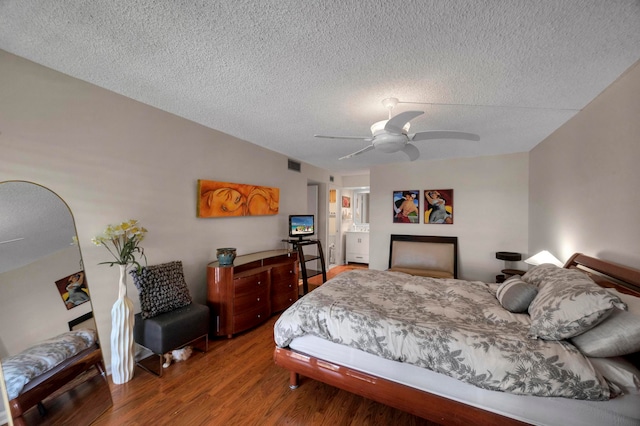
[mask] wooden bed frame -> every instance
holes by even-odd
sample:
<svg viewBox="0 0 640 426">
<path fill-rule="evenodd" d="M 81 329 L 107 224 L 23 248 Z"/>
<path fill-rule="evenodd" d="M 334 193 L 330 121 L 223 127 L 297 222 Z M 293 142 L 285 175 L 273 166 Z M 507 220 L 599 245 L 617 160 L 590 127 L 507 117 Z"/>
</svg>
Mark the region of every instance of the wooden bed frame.
<svg viewBox="0 0 640 426">
<path fill-rule="evenodd" d="M 419 390 L 333 363 L 286 348 L 275 347 L 274 360 L 276 364 L 290 371 L 290 388 L 294 389 L 298 387 L 302 375 L 407 412 L 437 423 L 457 425 L 524 425 L 520 421 L 474 407 L 423 391 Z M 585 270 L 600 286 L 614 288 L 624 293 L 640 296 L 640 270 L 630 268 L 577 253 L 568 260 L 564 267 Z"/>
<path fill-rule="evenodd" d="M 70 358 L 64 361 L 53 369 L 33 379 L 17 397 L 9 401 L 10 412 L 15 426 L 26 424 L 22 416 L 29 409 L 39 403 L 54 392 L 77 377 L 81 373 L 95 366 L 106 381 L 106 372 L 101 351 L 96 343 L 93 346 L 82 351 Z"/>
</svg>

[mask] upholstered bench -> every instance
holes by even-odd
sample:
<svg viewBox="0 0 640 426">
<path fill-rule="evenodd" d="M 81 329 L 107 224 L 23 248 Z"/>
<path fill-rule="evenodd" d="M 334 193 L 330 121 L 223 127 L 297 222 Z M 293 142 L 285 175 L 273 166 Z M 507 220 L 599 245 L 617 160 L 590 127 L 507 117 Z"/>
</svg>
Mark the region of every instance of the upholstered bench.
<svg viewBox="0 0 640 426">
<path fill-rule="evenodd" d="M 193 303 L 184 278 L 182 264 L 179 260 L 159 265 L 148 266 L 130 272 L 139 291 L 141 312 L 135 315 L 134 332 L 134 342 L 150 350 L 154 354 L 137 361 L 138 366 L 161 377 L 163 369 L 163 355 L 168 352 L 186 346 L 200 339 L 204 340 L 204 353 L 208 348 L 209 316 L 209 306 Z M 158 371 L 153 365 L 155 356 L 158 356 Z"/>
<path fill-rule="evenodd" d="M 203 305 L 192 303 L 186 306 L 146 319 L 142 318 L 142 313 L 135 314 L 134 339 L 136 343 L 148 349 L 159 356 L 159 372 L 155 371 L 149 367 L 149 363 L 143 360 L 137 364 L 144 369 L 160 376 L 162 375 L 163 354 L 175 349 L 183 347 L 200 339 L 204 339 L 205 345 L 204 351 L 207 351 L 209 326 L 209 308 Z"/>
</svg>

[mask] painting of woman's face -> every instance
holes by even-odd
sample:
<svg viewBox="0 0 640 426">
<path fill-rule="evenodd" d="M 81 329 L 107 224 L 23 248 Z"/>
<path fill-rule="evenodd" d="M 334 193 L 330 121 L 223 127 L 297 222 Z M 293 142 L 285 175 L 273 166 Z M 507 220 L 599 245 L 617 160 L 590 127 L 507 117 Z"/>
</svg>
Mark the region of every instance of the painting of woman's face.
<svg viewBox="0 0 640 426">
<path fill-rule="evenodd" d="M 279 203 L 279 189 L 259 186 L 251 185 L 199 180 L 198 184 L 199 188 L 198 217 L 222 217 L 256 215 L 272 215 L 278 213 Z"/>
</svg>

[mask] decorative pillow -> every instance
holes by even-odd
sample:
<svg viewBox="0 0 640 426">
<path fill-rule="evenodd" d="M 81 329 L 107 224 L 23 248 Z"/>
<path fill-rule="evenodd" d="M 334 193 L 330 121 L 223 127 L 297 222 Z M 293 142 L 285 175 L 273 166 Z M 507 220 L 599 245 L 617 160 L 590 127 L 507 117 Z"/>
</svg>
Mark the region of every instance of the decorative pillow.
<svg viewBox="0 0 640 426">
<path fill-rule="evenodd" d="M 564 269 L 555 265 L 546 263 L 547 264 L 541 264 L 534 267 L 527 271 L 521 278 L 524 281 L 540 289 L 542 283 L 548 278 L 553 275 L 559 270 Z"/>
<path fill-rule="evenodd" d="M 640 371 L 632 364 L 623 358 L 619 357 L 611 358 L 588 358 L 595 370 L 599 372 L 606 380 L 618 386 L 627 392 L 636 394 L 640 393 Z"/>
<path fill-rule="evenodd" d="M 184 278 L 181 260 L 167 263 L 158 265 L 143 267 L 140 272 L 136 270 L 129 271 L 139 292 L 139 296 L 141 308 L 141 316 L 146 319 L 151 318 L 165 312 L 168 312 L 190 304 L 192 300 Z"/>
<path fill-rule="evenodd" d="M 528 310 L 531 317 L 530 337 L 548 340 L 559 340 L 571 338 L 587 331 L 605 319 L 615 307 L 626 310 L 626 306 L 619 297 L 609 292 L 595 283 L 584 273 L 575 269 L 565 269 L 556 267 L 556 269 L 548 269 L 543 281 L 538 286 L 539 290 L 537 295 L 530 305 Z"/>
<path fill-rule="evenodd" d="M 584 354 L 591 357 L 613 357 L 625 355 L 640 351 L 640 298 L 618 292 L 612 288 L 607 290 L 611 292 L 619 297 L 628 307 L 628 311 L 615 309 L 609 317 L 593 328 L 571 339 L 571 343 L 573 344 Z"/>
<path fill-rule="evenodd" d="M 496 297 L 502 306 L 510 312 L 517 313 L 526 312 L 530 304 L 534 299 L 538 292 L 536 287 L 523 281 L 518 275 L 511 277 L 501 284 L 496 293 Z"/>
</svg>

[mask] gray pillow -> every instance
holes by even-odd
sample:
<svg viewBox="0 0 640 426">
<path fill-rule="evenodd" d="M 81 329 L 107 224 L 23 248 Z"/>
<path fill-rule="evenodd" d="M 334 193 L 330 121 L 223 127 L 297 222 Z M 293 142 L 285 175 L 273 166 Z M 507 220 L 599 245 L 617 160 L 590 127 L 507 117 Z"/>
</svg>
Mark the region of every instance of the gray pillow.
<svg viewBox="0 0 640 426">
<path fill-rule="evenodd" d="M 615 357 L 629 354 L 640 351 L 640 298 L 620 293 L 613 290 L 609 290 L 616 295 L 627 304 L 629 311 L 615 309 L 609 317 L 593 328 L 571 339 L 571 343 L 573 344 L 584 354 L 591 357 Z"/>
<path fill-rule="evenodd" d="M 511 277 L 501 284 L 496 293 L 496 297 L 502 306 L 509 311 L 515 313 L 519 313 L 526 312 L 530 304 L 534 299 L 538 292 L 537 288 L 532 285 L 525 282 L 518 276 Z"/>
<path fill-rule="evenodd" d="M 136 270 L 129 271 L 139 292 L 139 296 L 141 308 L 141 316 L 146 319 L 165 313 L 190 304 L 192 300 L 184 278 L 182 264 L 180 261 L 176 261 L 158 265 L 143 267 L 140 272 Z"/>
<path fill-rule="evenodd" d="M 544 278 L 539 284 L 537 295 L 530 305 L 528 310 L 531 317 L 530 337 L 548 340 L 561 340 L 570 338 L 581 334 L 595 326 L 606 318 L 614 308 L 626 309 L 626 306 L 619 297 L 609 292 L 595 283 L 584 273 L 575 269 L 556 268 L 547 271 Z"/>
</svg>

